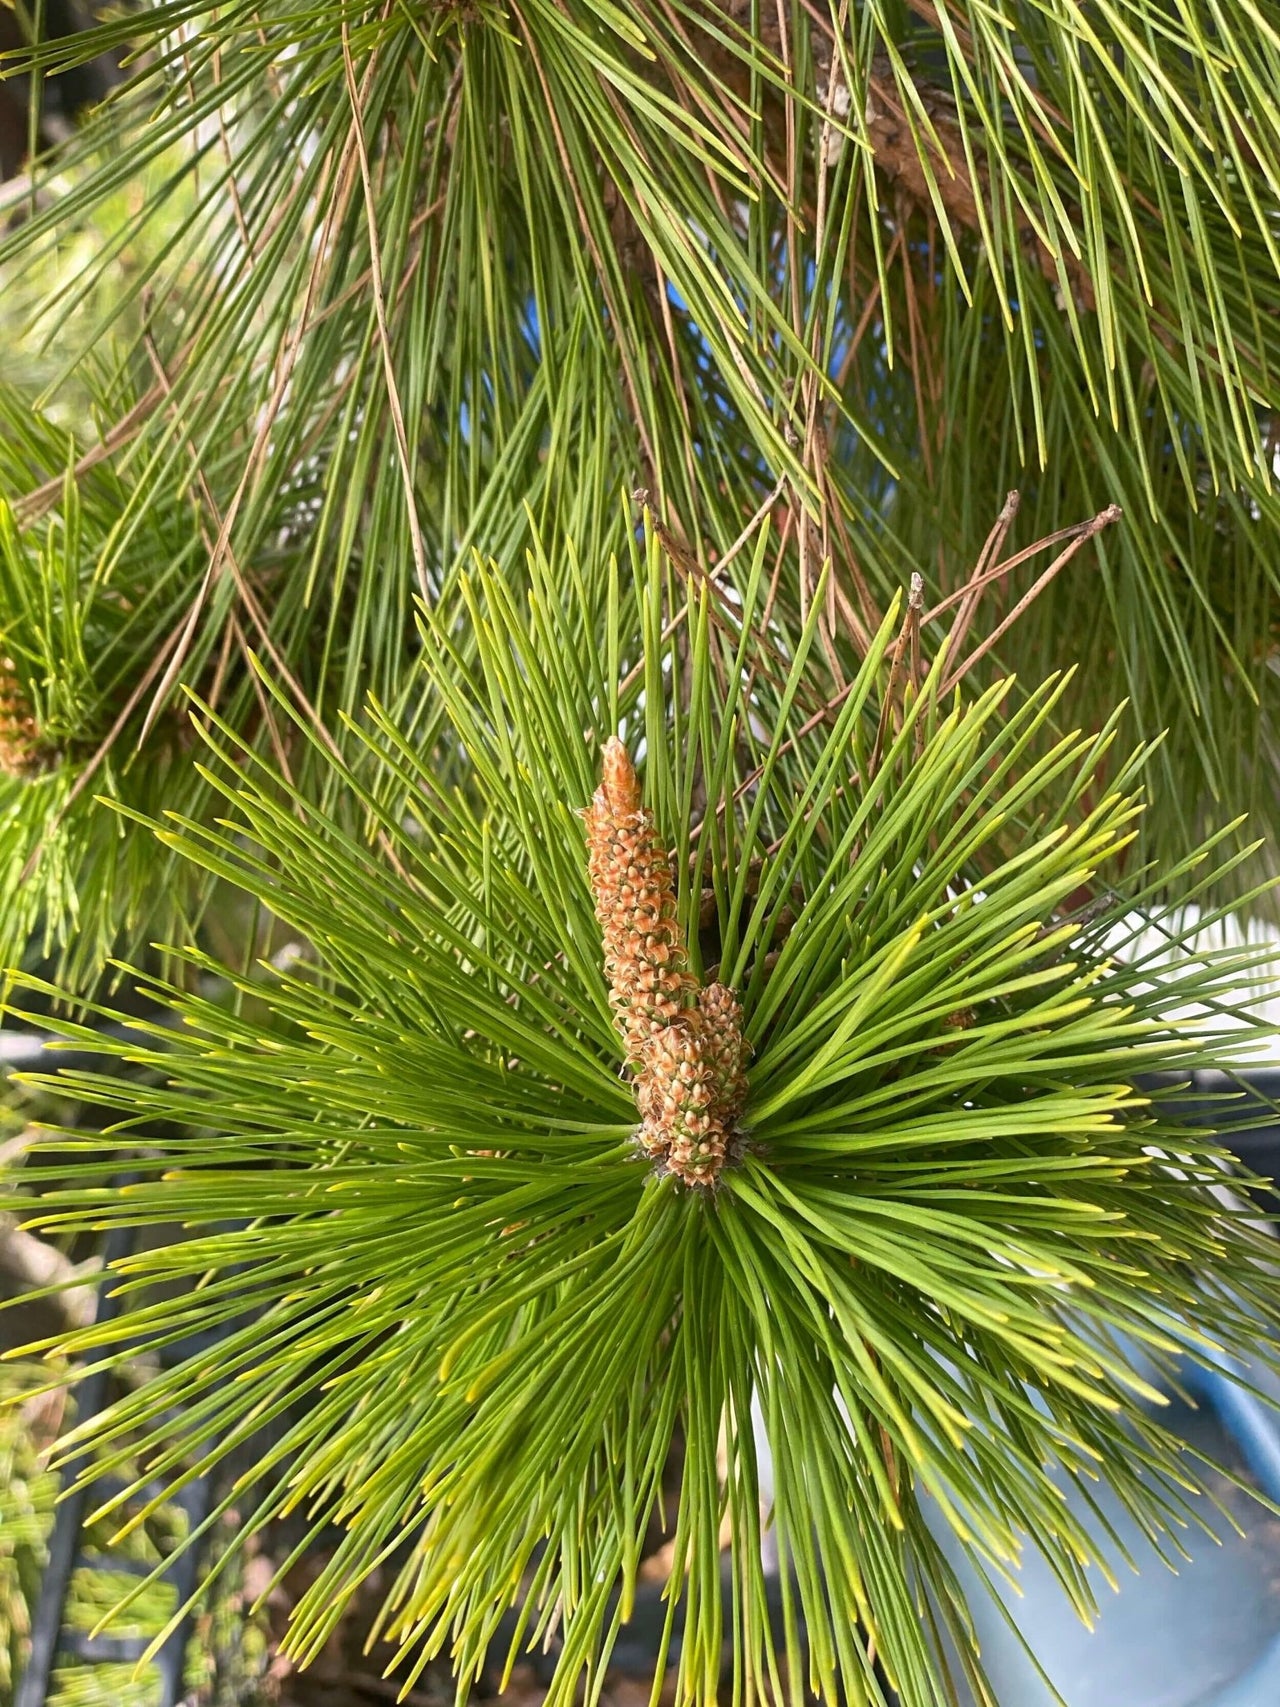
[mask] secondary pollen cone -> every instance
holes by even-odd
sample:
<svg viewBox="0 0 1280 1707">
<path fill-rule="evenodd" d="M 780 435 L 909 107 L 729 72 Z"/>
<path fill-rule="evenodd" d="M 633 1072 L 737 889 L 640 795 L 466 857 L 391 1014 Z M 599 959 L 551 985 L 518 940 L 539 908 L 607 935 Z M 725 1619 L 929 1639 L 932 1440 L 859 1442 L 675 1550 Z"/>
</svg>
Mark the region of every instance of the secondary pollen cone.
<svg viewBox="0 0 1280 1707">
<path fill-rule="evenodd" d="M 745 1069 L 748 1047 L 743 1032 L 743 1014 L 740 1002 L 726 985 L 715 981 L 698 992 L 698 1011 L 706 1055 L 714 1077 L 718 1106 L 727 1118 L 741 1113 L 746 1100 L 747 1084 Z"/>
<path fill-rule="evenodd" d="M 729 1154 L 736 1120 L 746 1099 L 746 1048 L 738 999 L 722 983 L 701 987 L 689 972 L 687 950 L 678 920 L 669 857 L 643 804 L 635 769 L 623 743 L 614 736 L 604 745 L 601 783 L 586 814 L 590 882 L 602 931 L 611 1005 L 633 1074 L 641 1124 L 636 1138 L 646 1155 L 688 1185 L 713 1185 Z"/>
<path fill-rule="evenodd" d="M 717 1073 L 705 1038 L 693 1015 L 689 1021 L 678 1021 L 654 1033 L 645 1044 L 643 1069 L 637 1080 L 637 1098 L 644 1116 L 638 1139 L 646 1153 L 665 1162 L 668 1169 L 687 1184 L 711 1184 L 724 1164 L 729 1133 L 725 1114 L 717 1095 Z"/>
<path fill-rule="evenodd" d="M 15 778 L 35 777 L 49 767 L 50 756 L 12 658 L 0 656 L 0 774 Z"/>
</svg>

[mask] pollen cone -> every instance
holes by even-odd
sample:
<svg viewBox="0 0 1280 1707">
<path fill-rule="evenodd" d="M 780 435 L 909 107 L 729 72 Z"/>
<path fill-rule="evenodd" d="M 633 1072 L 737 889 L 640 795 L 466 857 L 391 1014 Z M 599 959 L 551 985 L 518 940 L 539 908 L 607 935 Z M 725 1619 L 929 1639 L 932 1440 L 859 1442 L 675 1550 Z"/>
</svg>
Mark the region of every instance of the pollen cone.
<svg viewBox="0 0 1280 1707">
<path fill-rule="evenodd" d="M 676 904 L 668 855 L 643 804 L 634 767 L 624 745 L 615 736 L 604 745 L 602 781 L 587 812 L 589 870 L 596 912 L 602 931 L 611 1005 L 633 1069 L 641 1065 L 645 1040 L 693 1006 L 697 985 L 688 972 L 687 953 L 676 915 Z"/>
<path fill-rule="evenodd" d="M 17 674 L 13 658 L 0 656 L 0 774 L 15 778 L 32 777 L 49 768 L 51 755 L 42 737 L 25 690 Z"/>
<path fill-rule="evenodd" d="M 678 920 L 670 861 L 643 801 L 634 767 L 623 743 L 614 736 L 604 746 L 601 783 L 587 812 L 588 866 L 597 917 L 601 925 L 611 1004 L 633 1073 L 641 1123 L 636 1139 L 653 1162 L 689 1185 L 711 1186 L 729 1158 L 737 1118 L 747 1099 L 742 1007 L 729 987 L 717 982 L 701 988 L 689 972 L 687 950 Z"/>
</svg>

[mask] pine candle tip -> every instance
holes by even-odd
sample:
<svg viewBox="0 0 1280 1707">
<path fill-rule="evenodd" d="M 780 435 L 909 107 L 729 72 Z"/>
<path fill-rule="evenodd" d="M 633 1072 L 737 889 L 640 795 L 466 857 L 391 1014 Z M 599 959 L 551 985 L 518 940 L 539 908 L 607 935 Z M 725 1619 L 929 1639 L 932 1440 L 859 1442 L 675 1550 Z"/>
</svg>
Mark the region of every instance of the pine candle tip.
<svg viewBox="0 0 1280 1707">
<path fill-rule="evenodd" d="M 607 805 L 616 813 L 633 813 L 641 810 L 641 798 L 638 780 L 634 765 L 624 743 L 616 735 L 607 738 L 602 751 L 602 787 Z"/>
</svg>

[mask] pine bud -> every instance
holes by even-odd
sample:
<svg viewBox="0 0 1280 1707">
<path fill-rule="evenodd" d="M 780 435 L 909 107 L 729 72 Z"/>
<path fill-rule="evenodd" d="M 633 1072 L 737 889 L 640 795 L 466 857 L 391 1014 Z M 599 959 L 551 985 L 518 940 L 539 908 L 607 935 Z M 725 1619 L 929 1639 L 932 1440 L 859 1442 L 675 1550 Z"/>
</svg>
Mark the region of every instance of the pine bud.
<svg viewBox="0 0 1280 1707">
<path fill-rule="evenodd" d="M 0 773 L 13 778 L 28 778 L 39 774 L 50 766 L 51 754 L 42 738 L 25 689 L 17 674 L 14 659 L 0 656 Z"/>
<path fill-rule="evenodd" d="M 623 743 L 614 736 L 604 745 L 602 781 L 586 814 L 589 868 L 596 913 L 602 929 L 606 970 L 615 1020 L 633 1067 L 641 1064 L 646 1039 L 691 1008 L 697 985 L 688 972 L 687 953 L 679 923 L 668 855 L 655 829 L 652 816 L 643 806 L 635 770 Z"/>
</svg>

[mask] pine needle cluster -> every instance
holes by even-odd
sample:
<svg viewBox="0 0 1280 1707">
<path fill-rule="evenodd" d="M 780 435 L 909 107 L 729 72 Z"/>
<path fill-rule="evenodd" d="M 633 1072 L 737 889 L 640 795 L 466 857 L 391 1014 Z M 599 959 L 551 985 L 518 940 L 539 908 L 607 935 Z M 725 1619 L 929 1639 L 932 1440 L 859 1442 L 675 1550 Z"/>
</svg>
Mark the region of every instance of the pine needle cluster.
<svg viewBox="0 0 1280 1707">
<path fill-rule="evenodd" d="M 301 1661 L 322 1649 L 348 1596 L 392 1555 L 400 1561 L 379 1626 L 391 1671 L 408 1686 L 431 1655 L 449 1654 L 466 1693 L 503 1627 L 501 1658 L 550 1642 L 558 1655 L 552 1703 L 599 1699 L 611 1650 L 629 1617 L 675 1431 L 684 1443 L 659 1670 L 681 1606 L 680 1699 L 780 1699 L 801 1678 L 826 1699 L 943 1707 L 952 1666 L 986 1699 L 964 1607 L 930 1525 L 940 1513 L 993 1573 L 1041 1547 L 1086 1611 L 1098 1541 L 1057 1499 L 1046 1466 L 1086 1480 L 1100 1467 L 1145 1529 L 1200 1520 L 1194 1477 L 1134 1369 L 1134 1343 L 1156 1362 L 1253 1348 L 1276 1315 L 1265 1234 L 1220 1191 L 1222 1153 L 1135 1084 L 1147 1071 L 1192 1069 L 1254 1036 L 1231 997 L 1248 955 L 1190 959 L 1171 981 L 1114 951 L 1133 909 L 1154 907 L 1154 878 L 1126 865 L 1145 754 L 1109 762 L 1117 789 L 1097 785 L 1116 732 L 1054 732 L 1065 683 L 940 698 L 942 658 L 903 688 L 892 612 L 858 675 L 813 706 L 820 598 L 785 662 L 767 610 L 768 529 L 760 531 L 735 615 L 681 581 L 653 542 L 626 574 L 583 564 L 565 584 L 535 552 L 527 596 L 480 564 L 421 622 L 426 722 L 376 711 L 365 741 L 395 785 L 363 792 L 362 833 L 308 802 L 216 724 L 206 773 L 224 800 L 224 826 L 171 816 L 152 830 L 175 854 L 255 898 L 307 951 L 249 971 L 177 944 L 185 979 L 153 987 L 182 1023 L 135 1026 L 123 1046 L 67 1021 L 63 1036 L 129 1063 L 129 1082 L 72 1072 L 53 1081 L 121 1111 L 108 1135 L 55 1133 L 27 1169 L 29 1223 L 64 1232 L 126 1223 L 183 1226 L 186 1234 L 118 1265 L 119 1319 L 68 1338 L 67 1353 L 109 1361 L 219 1325 L 222 1342 L 144 1380 L 64 1445 L 95 1441 L 102 1470 L 140 1451 L 139 1478 L 170 1487 L 243 1451 L 264 1497 L 244 1536 L 293 1511 L 339 1544 L 296 1608 L 286 1646 Z M 654 1164 L 636 1145 L 636 1090 L 646 1072 L 683 1086 L 696 987 L 754 1049 L 740 1118 L 751 1139 L 714 1174 Z M 621 865 L 600 822 L 619 812 L 664 986 L 622 980 Z M 1175 876 L 1193 899 L 1218 882 L 1221 862 L 1204 849 Z M 773 1620 L 761 1548 L 767 1523 L 776 1543 L 784 1617 Z M 761 1505 L 761 1440 L 771 1451 L 773 1503 Z M 634 1023 L 654 1024 L 637 1058 Z"/>
</svg>

